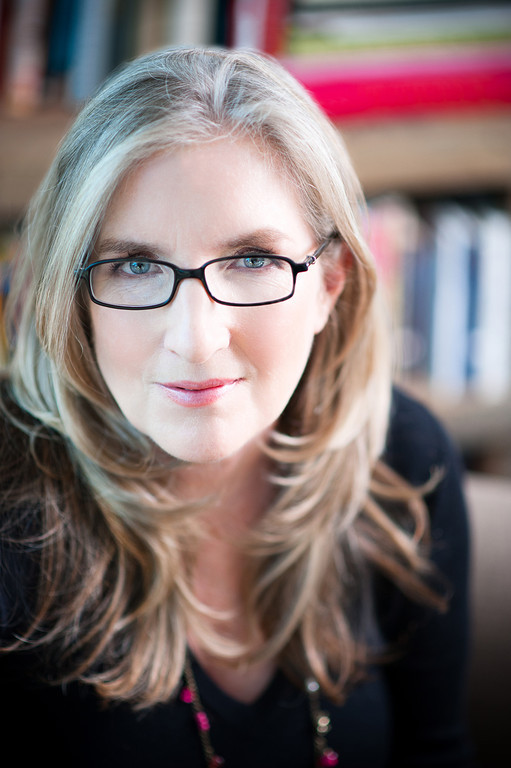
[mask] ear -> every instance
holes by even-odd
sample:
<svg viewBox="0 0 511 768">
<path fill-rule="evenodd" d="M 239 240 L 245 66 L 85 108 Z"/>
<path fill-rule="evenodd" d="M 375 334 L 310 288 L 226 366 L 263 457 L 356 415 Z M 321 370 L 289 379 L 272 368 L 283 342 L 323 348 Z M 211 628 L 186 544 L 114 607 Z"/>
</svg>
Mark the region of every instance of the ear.
<svg viewBox="0 0 511 768">
<path fill-rule="evenodd" d="M 330 256 L 328 263 L 322 265 L 322 285 L 319 292 L 317 318 L 314 331 L 316 335 L 321 332 L 325 326 L 331 313 L 345 286 L 347 272 L 351 257 L 348 251 L 347 252 L 339 242 L 335 255 Z"/>
</svg>

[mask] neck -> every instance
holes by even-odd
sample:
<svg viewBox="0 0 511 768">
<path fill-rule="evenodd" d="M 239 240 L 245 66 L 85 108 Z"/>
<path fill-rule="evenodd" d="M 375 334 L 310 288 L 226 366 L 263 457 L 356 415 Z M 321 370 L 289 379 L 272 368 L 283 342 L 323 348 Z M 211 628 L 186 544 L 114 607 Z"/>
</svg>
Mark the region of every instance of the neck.
<svg viewBox="0 0 511 768">
<path fill-rule="evenodd" d="M 246 591 L 250 564 L 244 551 L 243 542 L 251 529 L 264 514 L 271 502 L 272 487 L 267 479 L 268 461 L 259 448 L 253 447 L 242 454 L 217 464 L 186 466 L 179 470 L 176 491 L 180 497 L 190 502 L 206 498 L 210 500 L 196 519 L 196 523 L 201 533 L 194 556 L 191 583 L 195 597 L 207 608 L 223 613 L 225 618 L 220 620 L 211 619 L 211 628 L 226 638 L 243 643 L 250 639 L 246 614 Z M 190 645 L 204 664 L 205 659 L 200 650 L 201 643 L 199 638 L 189 637 Z"/>
<path fill-rule="evenodd" d="M 258 445 L 250 444 L 240 452 L 219 462 L 207 464 L 188 464 L 174 472 L 173 485 L 176 495 L 184 501 L 193 502 L 205 501 L 204 512 L 200 516 L 209 537 L 226 543 L 230 536 L 234 536 L 237 543 L 242 534 L 251 528 L 264 513 L 271 500 L 271 486 L 267 479 L 268 461 Z"/>
</svg>

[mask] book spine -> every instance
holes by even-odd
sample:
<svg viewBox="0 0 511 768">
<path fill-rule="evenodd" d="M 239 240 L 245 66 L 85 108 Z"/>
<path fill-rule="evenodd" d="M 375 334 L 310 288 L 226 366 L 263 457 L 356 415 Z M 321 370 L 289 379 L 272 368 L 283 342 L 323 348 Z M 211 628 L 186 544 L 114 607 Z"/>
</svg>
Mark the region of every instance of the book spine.
<svg viewBox="0 0 511 768">
<path fill-rule="evenodd" d="M 358 116 L 383 118 L 411 114 L 422 114 L 473 109 L 483 110 L 511 104 L 511 48 L 499 50 L 467 50 L 446 56 L 438 52 L 434 57 L 401 56 L 390 59 L 373 56 L 352 61 L 334 60 L 327 64 L 310 62 L 299 59 L 287 59 L 283 62 L 313 96 L 331 119 L 336 120 Z"/>
<path fill-rule="evenodd" d="M 228 43 L 235 48 L 252 48 L 275 55 L 282 53 L 286 36 L 287 19 L 291 6 L 290 0 L 232 0 L 229 21 L 231 28 Z"/>
<path fill-rule="evenodd" d="M 9 31 L 8 50 L 6 54 L 5 87 L 5 99 L 10 112 L 17 115 L 26 115 L 38 107 L 42 99 L 45 73 L 46 49 L 45 26 L 48 8 L 46 0 L 18 0 L 14 7 Z"/>
<path fill-rule="evenodd" d="M 474 354 L 474 373 L 472 381 L 472 388 L 476 394 L 489 401 L 498 401 L 508 393 L 511 386 L 511 219 L 502 211 L 488 209 L 481 215 L 479 229 L 479 256 L 477 280 L 477 294 L 476 317 L 473 342 Z"/>
<path fill-rule="evenodd" d="M 470 394 L 485 402 L 500 402 L 511 394 L 511 218 L 506 211 L 485 201 L 483 209 L 476 199 L 466 203 L 440 202 L 433 207 L 418 207 L 404 196 L 389 195 L 369 202 L 369 244 L 376 261 L 393 322 L 399 377 L 405 380 L 421 380 L 428 382 L 432 393 L 455 400 Z"/>
<path fill-rule="evenodd" d="M 68 93 L 71 101 L 79 103 L 89 98 L 111 70 L 112 64 L 113 37 L 115 16 L 115 0 L 81 0 L 76 41 L 76 47 L 69 75 L 68 86 Z"/>
<path fill-rule="evenodd" d="M 203 46 L 211 43 L 215 34 L 216 12 L 216 0 L 188 0 L 184 2 L 170 2 L 168 9 L 168 34 L 166 42 L 175 45 L 194 45 Z"/>
</svg>

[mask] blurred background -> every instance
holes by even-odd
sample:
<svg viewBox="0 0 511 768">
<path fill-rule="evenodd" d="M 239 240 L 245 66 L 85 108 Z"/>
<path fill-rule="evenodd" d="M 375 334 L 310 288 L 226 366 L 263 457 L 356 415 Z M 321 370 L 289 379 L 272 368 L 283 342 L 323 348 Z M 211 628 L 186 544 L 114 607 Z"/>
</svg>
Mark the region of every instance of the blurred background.
<svg viewBox="0 0 511 768">
<path fill-rule="evenodd" d="M 511 632 L 510 600 L 502 611 L 502 569 L 496 563 L 505 563 L 509 574 L 511 526 L 511 2 L 441 0 L 185 0 L 0 0 L 0 267 L 3 284 L 0 301 L 8 289 L 8 264 L 16 245 L 16 229 L 58 143 L 77 110 L 111 71 L 132 57 L 168 45 L 193 44 L 256 48 L 276 56 L 310 91 L 343 134 L 369 202 L 367 231 L 387 293 L 394 330 L 398 380 L 431 406 L 444 421 L 458 445 L 469 472 L 467 484 L 473 511 L 475 561 L 476 651 L 485 647 L 484 661 L 476 652 L 475 683 L 502 689 L 499 658 L 507 654 Z M 478 714 L 480 749 L 486 765 L 500 765 L 503 736 L 511 711 L 510 696 L 493 692 L 490 698 L 472 697 L 485 703 L 486 715 Z"/>
</svg>

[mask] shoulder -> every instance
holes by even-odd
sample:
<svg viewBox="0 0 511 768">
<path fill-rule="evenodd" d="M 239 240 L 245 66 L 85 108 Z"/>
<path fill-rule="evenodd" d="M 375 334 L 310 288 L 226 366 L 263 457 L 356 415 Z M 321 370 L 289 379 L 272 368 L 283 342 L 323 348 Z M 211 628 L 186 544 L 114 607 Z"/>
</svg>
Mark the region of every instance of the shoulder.
<svg viewBox="0 0 511 768">
<path fill-rule="evenodd" d="M 12 394 L 9 381 L 5 377 L 0 379 L 0 636 L 4 640 L 27 625 L 35 605 L 39 572 L 39 566 L 46 534 L 52 530 L 45 513 L 46 507 L 58 507 L 63 494 L 71 492 L 70 476 L 66 469 L 66 454 L 63 440 L 57 433 L 46 427 L 33 416 L 21 408 Z"/>
<path fill-rule="evenodd" d="M 419 485 L 427 482 L 435 471 L 440 469 L 444 475 L 451 472 L 457 475 L 461 472 L 461 461 L 459 453 L 446 429 L 438 419 L 428 408 L 396 387 L 393 392 L 389 426 L 383 460 L 394 470 L 412 485 Z"/>
<path fill-rule="evenodd" d="M 29 555 L 29 548 L 21 542 L 34 536 L 38 524 L 35 501 L 38 492 L 37 469 L 30 450 L 30 429 L 34 421 L 17 406 L 11 394 L 8 380 L 3 377 L 0 381 L 0 637 L 4 640 L 9 637 L 9 632 L 20 627 L 28 615 L 28 583 L 34 580 L 33 558 Z"/>
<path fill-rule="evenodd" d="M 34 483 L 35 468 L 31 457 L 30 444 L 30 431 L 32 426 L 28 417 L 15 403 L 10 393 L 9 382 L 4 379 L 0 381 L 0 498 L 3 516 L 10 505 L 8 500 L 15 497 L 18 491 L 29 482 Z"/>
<path fill-rule="evenodd" d="M 447 578 L 455 581 L 465 577 L 469 550 L 469 534 L 468 517 L 463 484 L 464 468 L 460 454 L 452 439 L 440 421 L 423 405 L 396 388 L 394 392 L 387 442 L 383 460 L 404 479 L 412 485 L 419 487 L 429 481 L 436 473 L 439 479 L 425 496 L 430 521 L 432 549 L 431 558 Z"/>
<path fill-rule="evenodd" d="M 10 381 L 4 377 L 0 377 L 0 459 L 2 466 L 9 460 L 27 458 L 27 450 L 30 440 L 29 436 L 32 431 L 37 428 L 37 420 L 22 409 L 17 403 L 12 393 Z"/>
<path fill-rule="evenodd" d="M 0 376 L 0 496 L 3 506 L 9 506 L 9 499 L 24 498 L 41 499 L 42 487 L 48 480 L 58 486 L 60 478 L 69 473 L 68 453 L 65 440 L 58 432 L 44 424 L 20 406 L 12 392 L 9 380 Z"/>
<path fill-rule="evenodd" d="M 388 582 L 378 581 L 376 601 L 380 629 L 384 637 L 396 651 L 391 663 L 384 668 L 389 694 L 393 701 L 397 730 L 406 736 L 397 742 L 395 759 L 401 764 L 422 764 L 426 754 L 431 756 L 431 765 L 447 764 L 447 752 L 457 764 L 468 765 L 462 709 L 468 651 L 470 607 L 469 592 L 470 555 L 468 520 L 464 496 L 462 463 L 455 445 L 439 420 L 425 407 L 396 389 L 394 394 L 385 461 L 408 482 L 419 486 L 428 480 L 434 470 L 439 470 L 438 480 L 424 498 L 430 523 L 427 552 L 432 571 L 426 573 L 426 582 L 447 601 L 447 609 L 439 611 L 420 601 L 412 600 L 405 591 L 401 592 Z"/>
</svg>

